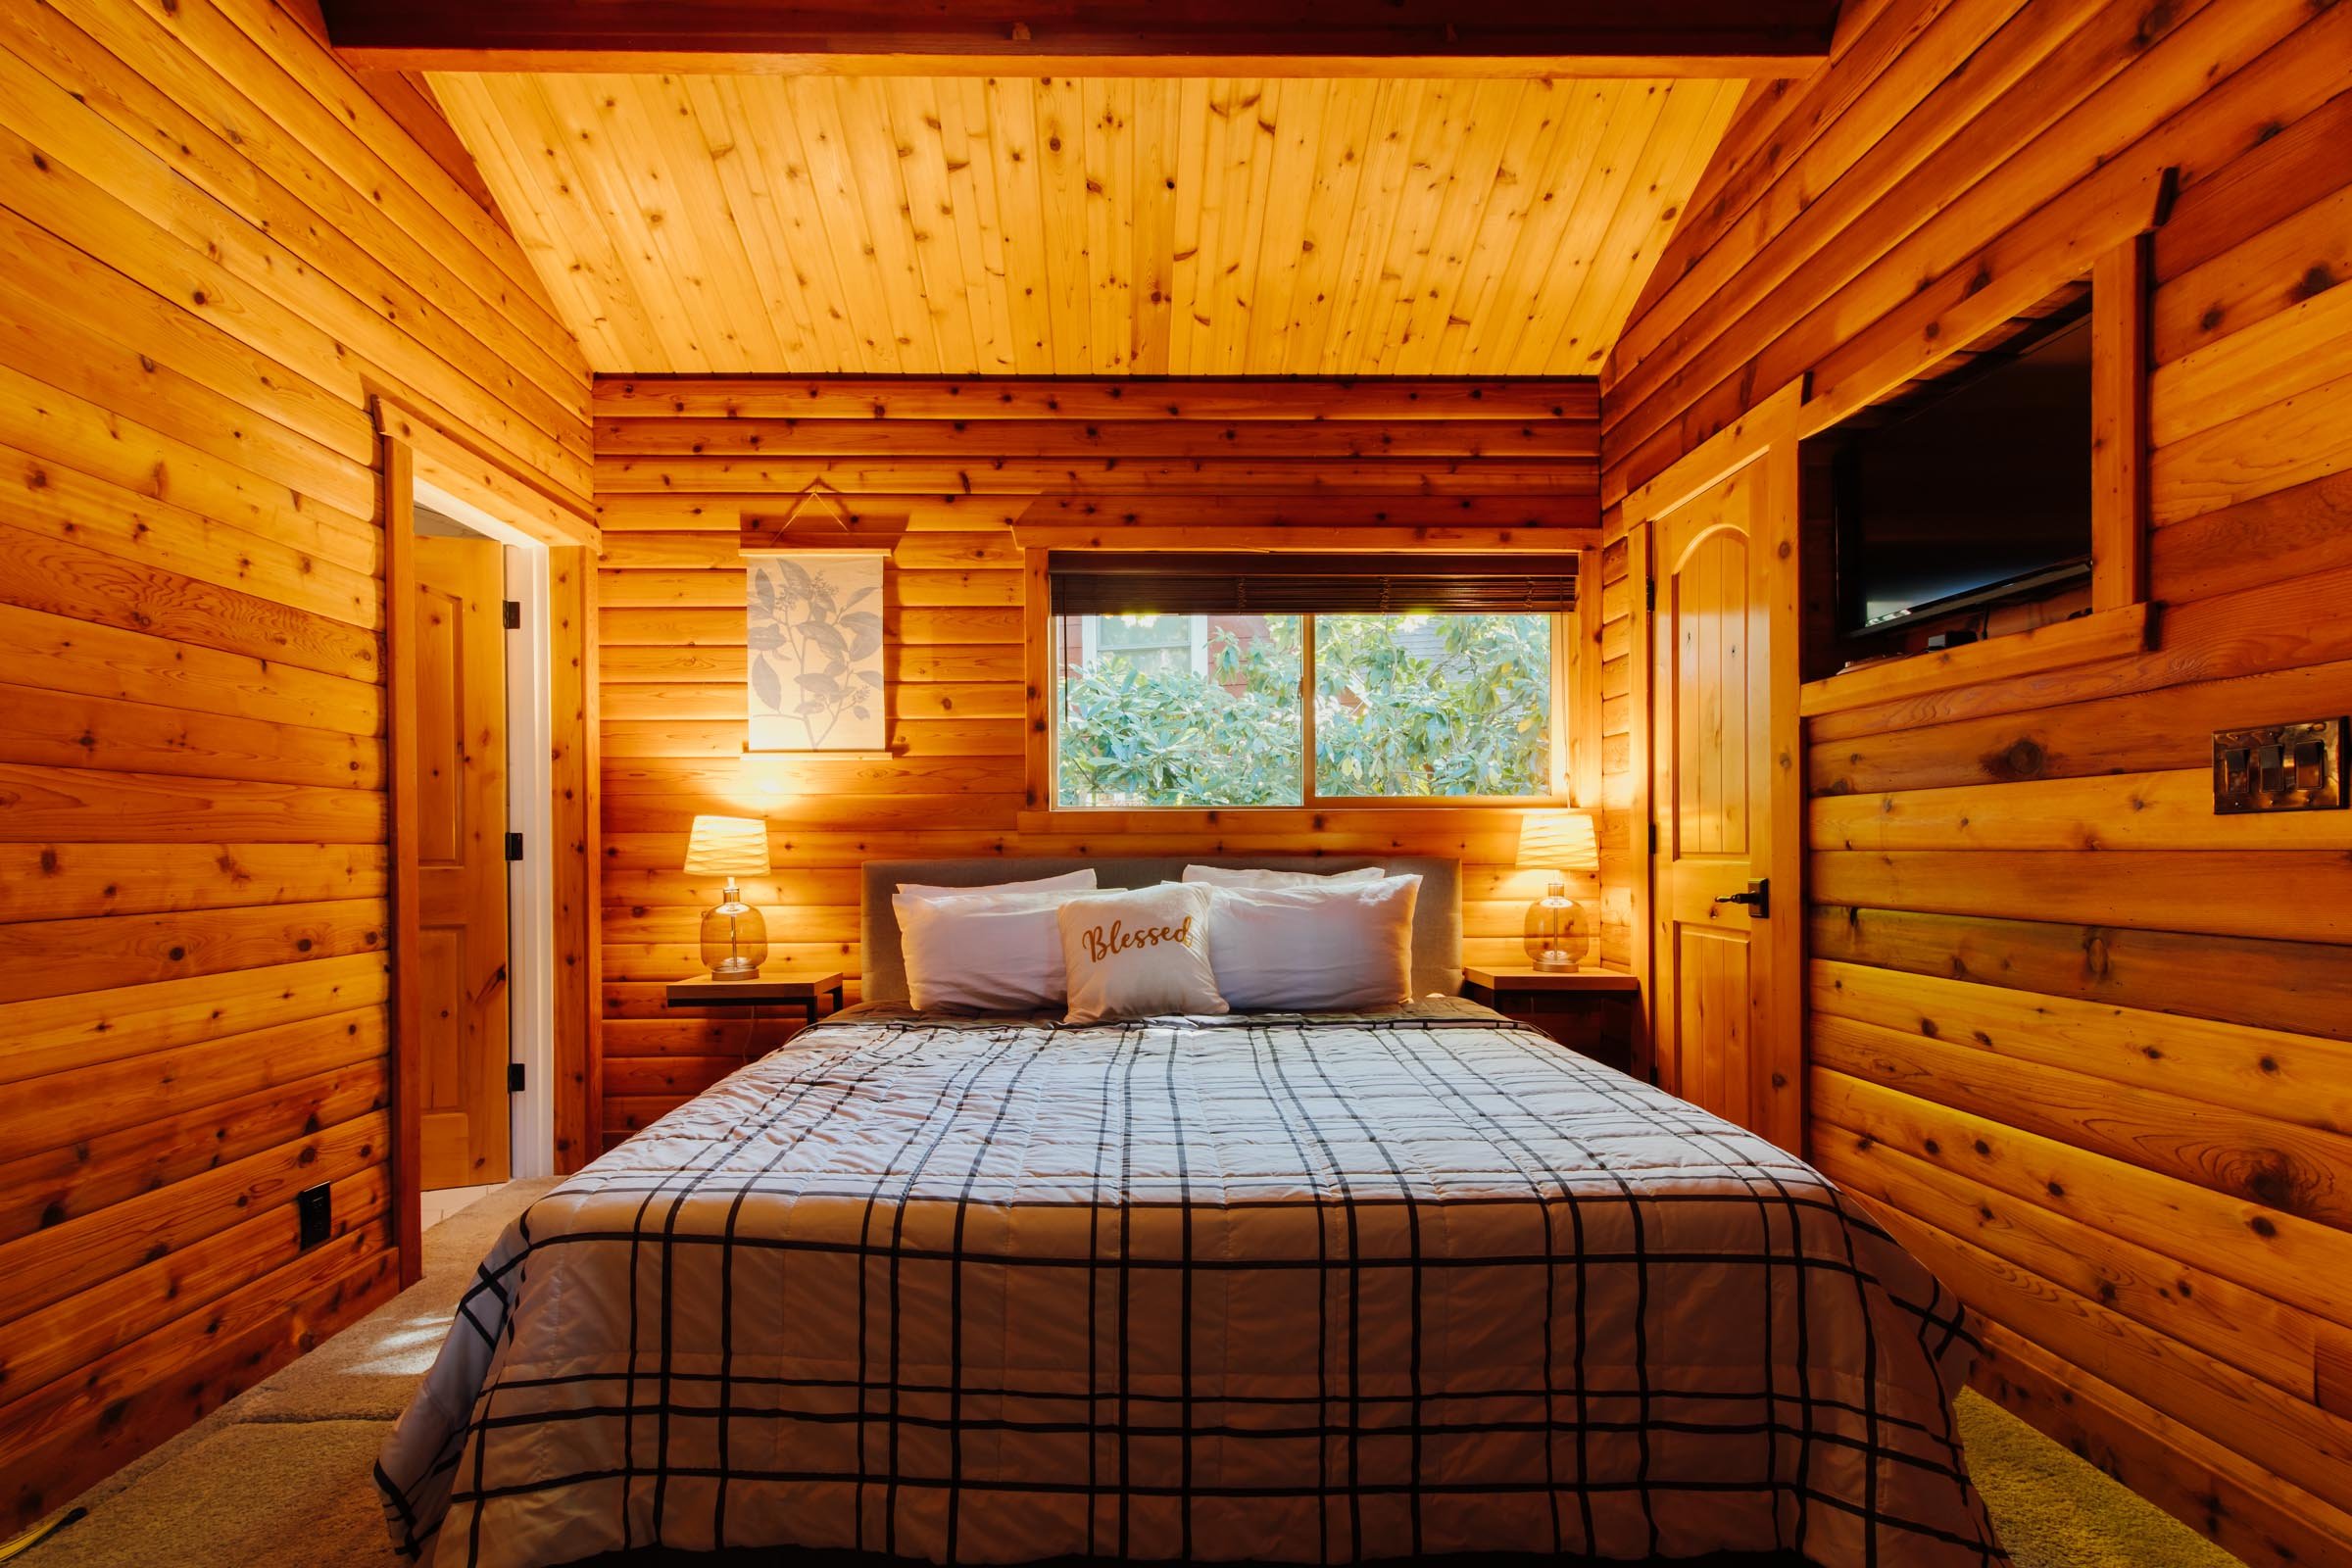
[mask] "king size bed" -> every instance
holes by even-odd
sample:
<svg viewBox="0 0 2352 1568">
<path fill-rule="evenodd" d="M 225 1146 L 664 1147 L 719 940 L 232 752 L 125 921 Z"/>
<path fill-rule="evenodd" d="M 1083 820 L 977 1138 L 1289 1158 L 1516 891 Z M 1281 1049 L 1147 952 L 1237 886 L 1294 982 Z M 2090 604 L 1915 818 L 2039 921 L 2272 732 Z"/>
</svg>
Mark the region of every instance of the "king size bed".
<svg viewBox="0 0 2352 1568">
<path fill-rule="evenodd" d="M 1452 863 L 1390 858 L 1425 877 L 1412 928 L 1413 1004 L 1352 1012 L 1241 1012 L 1067 1025 L 1056 1017 L 949 1016 L 908 1006 L 890 888 L 1001 882 L 1065 862 L 997 860 L 868 866 L 862 1004 L 808 1030 L 629 1140 L 531 1205 L 485 1259 L 430 1377 L 389 1440 L 377 1474 L 402 1549 L 439 1563 L 519 1568 L 639 1546 L 802 1545 L 972 1563 L 1071 1556 L 1313 1562 L 1496 1550 L 1635 1559 L 1782 1549 L 1827 1565 L 1978 1565 L 2004 1560 L 1965 1473 L 1949 1404 L 1975 1354 L 1960 1303 L 1821 1175 L 1761 1140 L 1458 998 L 1459 900 Z M 1104 886 L 1144 887 L 1185 862 L 1096 862 Z"/>
</svg>

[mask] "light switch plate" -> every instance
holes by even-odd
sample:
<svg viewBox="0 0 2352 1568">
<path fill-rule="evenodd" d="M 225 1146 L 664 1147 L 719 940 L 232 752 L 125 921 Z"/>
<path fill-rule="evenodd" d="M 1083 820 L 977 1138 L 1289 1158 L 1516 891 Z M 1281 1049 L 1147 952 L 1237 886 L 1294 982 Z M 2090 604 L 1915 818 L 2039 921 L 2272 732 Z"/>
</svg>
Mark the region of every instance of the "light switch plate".
<svg viewBox="0 0 2352 1568">
<path fill-rule="evenodd" d="M 2328 809 L 2345 806 L 2344 756 L 2348 720 L 2341 717 L 2213 732 L 2214 813 L 2224 814 Z"/>
</svg>

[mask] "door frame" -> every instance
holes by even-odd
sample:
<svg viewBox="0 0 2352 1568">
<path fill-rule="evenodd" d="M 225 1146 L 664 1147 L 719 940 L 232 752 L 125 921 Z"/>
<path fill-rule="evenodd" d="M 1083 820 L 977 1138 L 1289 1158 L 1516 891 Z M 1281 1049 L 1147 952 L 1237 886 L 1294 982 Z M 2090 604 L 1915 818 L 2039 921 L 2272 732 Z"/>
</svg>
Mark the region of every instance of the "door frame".
<svg viewBox="0 0 2352 1568">
<path fill-rule="evenodd" d="M 420 487 L 433 506 L 531 561 L 529 668 L 541 719 L 527 743 L 510 723 L 510 827 L 524 831 L 527 900 L 519 906 L 510 889 L 510 990 L 520 999 L 527 987 L 516 961 L 530 965 L 529 1002 L 515 1012 L 514 1042 L 532 1021 L 524 1090 L 510 1105 L 510 1174 L 515 1178 L 575 1169 L 598 1152 L 600 1040 L 595 1000 L 601 987 L 596 861 L 600 852 L 595 636 L 597 535 L 516 505 L 519 525 L 489 513 L 481 502 L 499 500 L 497 487 L 466 486 L 482 500 L 471 501 L 434 480 L 457 472 L 433 444 L 448 438 L 420 427 L 399 405 L 377 397 L 383 528 L 388 850 L 392 938 L 388 953 L 392 1131 L 389 1154 L 393 1227 L 403 1286 L 421 1276 L 419 1046 L 420 1004 L 413 956 L 418 946 L 418 807 L 412 774 L 418 751 L 415 527 Z"/>
<path fill-rule="evenodd" d="M 502 663 L 506 725 L 506 830 L 522 835 L 524 854 L 510 864 L 507 879 L 507 985 L 510 1017 L 509 1059 L 524 1067 L 524 1087 L 509 1096 L 509 1180 L 546 1176 L 554 1171 L 555 903 L 550 847 L 555 843 L 551 756 L 553 748 L 548 546 L 471 504 L 419 477 L 412 483 L 411 498 L 480 535 L 501 550 L 503 595 L 519 606 L 519 627 L 507 628 Z"/>
<path fill-rule="evenodd" d="M 1630 573 L 1637 573 L 1632 625 L 1634 828 L 1647 839 L 1636 848 L 1643 869 L 1635 880 L 1631 929 L 1632 968 L 1643 984 L 1642 1046 L 1648 1077 L 1657 1078 L 1656 1033 L 1651 1020 L 1659 1005 L 1656 907 L 1658 834 L 1654 786 L 1660 741 L 1655 720 L 1654 522 L 1750 466 L 1763 464 L 1762 536 L 1754 541 L 1767 567 L 1769 736 L 1775 767 L 1767 779 L 1768 865 L 1780 926 L 1771 933 L 1769 1037 L 1756 1044 L 1773 1052 L 1774 1070 L 1789 1093 L 1772 1097 L 1765 1135 L 1793 1153 L 1804 1154 L 1806 1127 L 1804 800 L 1799 697 L 1798 445 L 1808 378 L 1800 375 L 1627 496 L 1623 504 Z"/>
</svg>

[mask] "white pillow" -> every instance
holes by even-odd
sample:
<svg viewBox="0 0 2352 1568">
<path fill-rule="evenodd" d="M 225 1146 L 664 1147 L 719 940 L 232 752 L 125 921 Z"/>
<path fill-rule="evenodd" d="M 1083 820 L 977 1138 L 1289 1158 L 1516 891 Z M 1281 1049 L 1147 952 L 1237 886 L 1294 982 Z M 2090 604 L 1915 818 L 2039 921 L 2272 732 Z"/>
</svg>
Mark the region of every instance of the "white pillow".
<svg viewBox="0 0 2352 1568">
<path fill-rule="evenodd" d="M 1075 897 L 1057 909 L 1067 982 L 1070 1023 L 1165 1014 L 1221 1014 L 1230 1010 L 1216 984 L 1205 940 L 1213 890 L 1196 885 L 1166 882 L 1151 888 Z"/>
<path fill-rule="evenodd" d="M 1422 879 L 1417 874 L 1311 888 L 1215 889 L 1208 926 L 1210 957 L 1219 990 L 1235 1010 L 1336 1010 L 1396 1005 L 1411 1000 L 1413 915 Z"/>
<path fill-rule="evenodd" d="M 1018 1013 L 1060 1007 L 1067 995 L 1057 910 L 1062 904 L 1085 894 L 1079 889 L 1021 892 L 972 891 L 933 896 L 901 892 L 892 900 L 901 934 L 909 1004 L 917 1009 L 960 1012 Z"/>
<path fill-rule="evenodd" d="M 1373 866 L 1326 874 L 1254 868 L 1228 868 L 1194 864 L 1185 868 L 1181 879 L 1186 883 L 1235 888 L 1311 887 L 1348 884 L 1378 880 L 1386 875 L 1384 868 Z"/>
<path fill-rule="evenodd" d="M 1089 867 L 1053 876 L 1021 881 L 971 886 L 954 886 L 900 883 L 896 893 L 925 898 L 957 897 L 988 893 L 1033 892 L 1062 890 L 1094 890 L 1098 885 L 1096 869 Z"/>
</svg>

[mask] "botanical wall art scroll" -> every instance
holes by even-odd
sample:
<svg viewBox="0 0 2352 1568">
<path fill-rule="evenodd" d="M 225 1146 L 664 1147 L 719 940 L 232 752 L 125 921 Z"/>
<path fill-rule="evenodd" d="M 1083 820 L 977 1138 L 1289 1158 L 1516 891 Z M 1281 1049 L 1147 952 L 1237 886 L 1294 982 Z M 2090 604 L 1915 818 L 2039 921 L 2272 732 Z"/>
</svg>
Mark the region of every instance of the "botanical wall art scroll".
<svg viewBox="0 0 2352 1568">
<path fill-rule="evenodd" d="M 887 728 L 884 697 L 882 591 L 885 553 L 829 550 L 746 551 L 749 751 L 885 751 Z"/>
</svg>

